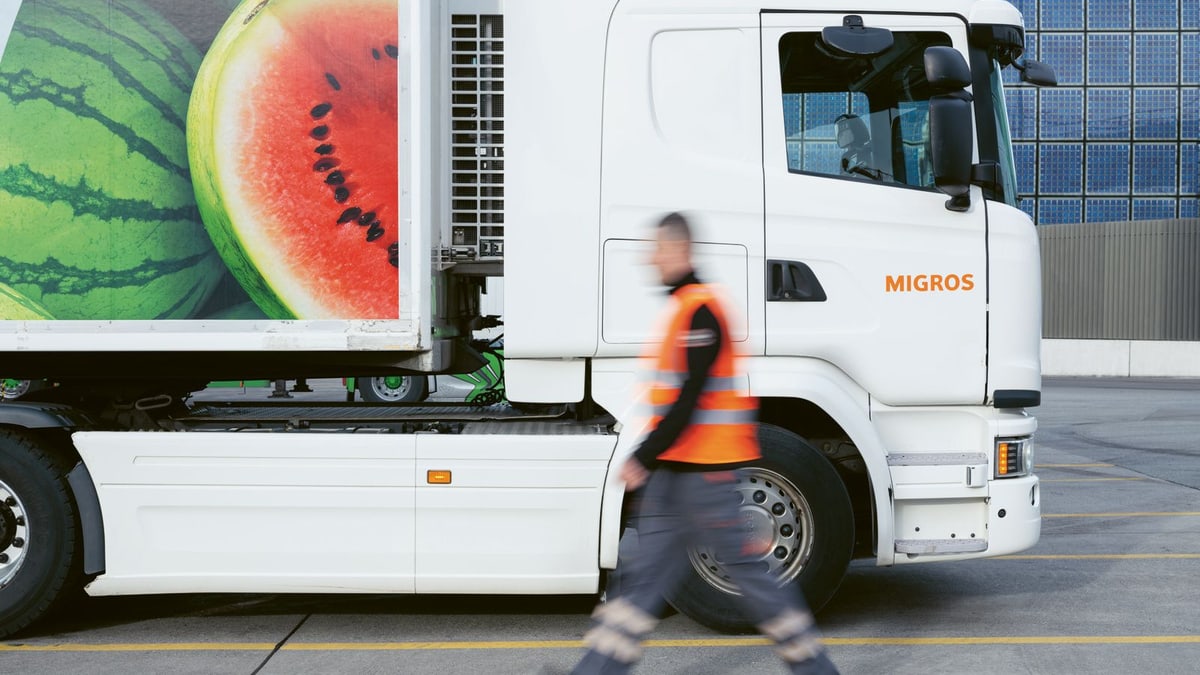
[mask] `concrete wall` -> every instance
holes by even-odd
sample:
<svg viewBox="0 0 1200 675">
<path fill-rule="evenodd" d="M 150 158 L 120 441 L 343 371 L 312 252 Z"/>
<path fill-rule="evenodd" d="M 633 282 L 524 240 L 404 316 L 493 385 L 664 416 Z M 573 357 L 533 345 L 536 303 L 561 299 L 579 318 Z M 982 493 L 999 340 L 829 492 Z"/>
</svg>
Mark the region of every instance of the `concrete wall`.
<svg viewBox="0 0 1200 675">
<path fill-rule="evenodd" d="M 1044 376 L 1200 377 L 1200 342 L 1119 340 L 1044 339 L 1042 345 L 1042 371 Z"/>
</svg>

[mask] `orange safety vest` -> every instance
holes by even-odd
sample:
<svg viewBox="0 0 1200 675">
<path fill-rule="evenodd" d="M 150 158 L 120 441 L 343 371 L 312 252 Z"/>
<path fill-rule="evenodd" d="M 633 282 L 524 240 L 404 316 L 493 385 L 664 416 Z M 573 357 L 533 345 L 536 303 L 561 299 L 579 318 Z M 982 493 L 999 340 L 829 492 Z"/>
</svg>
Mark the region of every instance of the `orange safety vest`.
<svg viewBox="0 0 1200 675">
<path fill-rule="evenodd" d="M 707 305 L 721 327 L 721 341 L 716 359 L 710 368 L 704 389 L 687 426 L 673 445 L 658 458 L 667 461 L 701 464 L 727 464 L 749 461 L 761 457 L 757 437 L 757 400 L 742 391 L 744 382 L 724 312 L 712 288 L 704 284 L 688 284 L 674 293 L 666 333 L 657 358 L 653 384 L 649 391 L 649 402 L 652 408 L 651 428 L 655 428 L 679 397 L 687 372 L 687 353 L 689 332 L 694 313 L 703 305 Z"/>
</svg>

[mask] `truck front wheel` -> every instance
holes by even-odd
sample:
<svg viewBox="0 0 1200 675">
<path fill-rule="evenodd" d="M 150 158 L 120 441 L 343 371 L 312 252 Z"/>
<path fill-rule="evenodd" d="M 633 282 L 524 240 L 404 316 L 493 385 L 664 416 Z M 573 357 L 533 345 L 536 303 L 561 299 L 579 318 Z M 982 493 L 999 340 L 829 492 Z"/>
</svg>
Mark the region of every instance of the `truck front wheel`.
<svg viewBox="0 0 1200 675">
<path fill-rule="evenodd" d="M 763 458 L 743 471 L 737 485 L 741 514 L 754 525 L 756 538 L 769 533 L 771 539 L 760 565 L 776 579 L 782 593 L 801 592 L 814 612 L 832 597 L 844 575 L 852 555 L 854 540 L 853 512 L 848 494 L 834 467 L 801 437 L 778 427 L 761 424 L 759 436 Z M 709 628 L 728 633 L 753 632 L 755 628 L 742 611 L 740 594 L 721 562 L 710 550 L 694 547 L 687 552 L 691 568 L 683 584 L 668 594 L 666 599 L 679 611 Z"/>
<path fill-rule="evenodd" d="M 81 578 L 81 545 L 76 513 L 63 467 L 42 449 L 34 439 L 13 431 L 0 431 L 0 638 L 21 630 L 51 612 L 60 601 L 72 595 Z"/>
</svg>

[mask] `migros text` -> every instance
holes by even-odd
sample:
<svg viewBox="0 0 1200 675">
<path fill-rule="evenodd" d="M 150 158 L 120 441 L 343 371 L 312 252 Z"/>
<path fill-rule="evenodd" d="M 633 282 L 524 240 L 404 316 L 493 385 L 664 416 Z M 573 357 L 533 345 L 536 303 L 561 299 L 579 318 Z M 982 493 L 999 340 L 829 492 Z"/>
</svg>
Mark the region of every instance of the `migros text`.
<svg viewBox="0 0 1200 675">
<path fill-rule="evenodd" d="M 970 291 L 975 288 L 974 275 L 969 273 L 967 274 L 943 274 L 890 275 L 886 276 L 885 291 L 889 293 L 894 292 L 913 292 Z"/>
</svg>

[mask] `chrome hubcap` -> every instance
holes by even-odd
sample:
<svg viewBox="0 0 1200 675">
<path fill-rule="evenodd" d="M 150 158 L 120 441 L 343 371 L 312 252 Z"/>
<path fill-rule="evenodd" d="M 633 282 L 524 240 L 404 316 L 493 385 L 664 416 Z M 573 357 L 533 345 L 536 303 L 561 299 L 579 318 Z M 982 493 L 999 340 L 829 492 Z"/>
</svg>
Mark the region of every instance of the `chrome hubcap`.
<svg viewBox="0 0 1200 675">
<path fill-rule="evenodd" d="M 370 386 L 373 392 L 382 399 L 389 401 L 399 401 L 404 399 L 408 394 L 412 386 L 412 378 L 404 376 L 389 376 L 387 377 L 375 377 L 370 379 Z"/>
<path fill-rule="evenodd" d="M 15 576 L 27 556 L 28 548 L 28 528 L 26 511 L 14 491 L 4 482 L 0 480 L 0 588 L 7 586 Z"/>
<path fill-rule="evenodd" d="M 747 538 L 753 561 L 771 574 L 782 585 L 792 582 L 806 566 L 812 555 L 814 532 L 812 510 L 801 492 L 790 482 L 774 471 L 757 467 L 741 471 L 736 486 L 739 503 L 739 512 L 749 531 Z M 704 547 L 693 547 L 689 552 L 689 560 L 703 579 L 714 587 L 731 594 L 740 594 L 726 568 L 726 561 L 720 561 L 711 549 Z"/>
<path fill-rule="evenodd" d="M 21 397 L 29 391 L 32 384 L 30 380 L 22 380 L 0 379 L 0 398 L 9 399 L 13 399 Z"/>
</svg>

